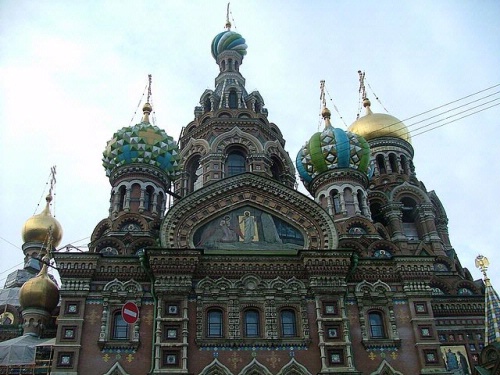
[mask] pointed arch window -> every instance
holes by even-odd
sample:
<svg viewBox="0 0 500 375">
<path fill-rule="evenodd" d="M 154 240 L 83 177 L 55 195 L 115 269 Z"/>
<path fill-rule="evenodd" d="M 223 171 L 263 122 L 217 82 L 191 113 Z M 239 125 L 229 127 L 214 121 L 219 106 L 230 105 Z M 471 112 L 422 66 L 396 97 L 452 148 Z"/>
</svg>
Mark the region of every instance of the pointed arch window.
<svg viewBox="0 0 500 375">
<path fill-rule="evenodd" d="M 296 319 L 295 311 L 290 309 L 286 309 L 281 311 L 280 315 L 281 321 L 281 329 L 283 337 L 295 337 L 297 336 L 297 332 Z"/>
<path fill-rule="evenodd" d="M 260 316 L 259 311 L 252 309 L 244 311 L 244 336 L 252 338 L 253 337 L 260 337 Z"/>
<path fill-rule="evenodd" d="M 115 340 L 127 340 L 129 335 L 128 331 L 129 327 L 128 323 L 125 322 L 123 318 L 120 310 L 117 311 L 113 313 L 112 332 L 112 339 Z"/>
<path fill-rule="evenodd" d="M 232 109 L 237 109 L 238 107 L 238 101 L 237 94 L 235 90 L 231 90 L 229 93 L 228 102 L 229 100 L 229 108 Z"/>
<path fill-rule="evenodd" d="M 223 314 L 221 310 L 217 309 L 212 309 L 207 312 L 207 336 L 213 338 L 218 338 L 223 337 Z"/>
</svg>

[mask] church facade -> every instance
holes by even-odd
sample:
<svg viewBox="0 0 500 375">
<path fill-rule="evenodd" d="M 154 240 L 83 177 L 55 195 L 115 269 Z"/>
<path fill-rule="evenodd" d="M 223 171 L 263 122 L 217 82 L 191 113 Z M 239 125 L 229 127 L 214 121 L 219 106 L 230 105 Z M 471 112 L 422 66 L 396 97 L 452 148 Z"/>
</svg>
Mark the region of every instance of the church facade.
<svg viewBox="0 0 500 375">
<path fill-rule="evenodd" d="M 203 374 L 207 375 L 294 374 L 472 374 L 485 340 L 484 283 L 475 281 L 461 265 L 448 235 L 446 212 L 437 195 L 417 179 L 410 134 L 404 124 L 393 116 L 372 112 L 370 101 L 364 97 L 365 114 L 345 130 L 332 126 L 329 109 L 323 106 L 324 129 L 312 135 L 294 156 L 288 155 L 282 130 L 271 121 L 260 92 L 247 92 L 240 69 L 246 52 L 245 40 L 229 27 L 213 39 L 210 50 L 219 68 L 214 89 L 205 89 L 194 112 L 194 119 L 186 125 L 177 141 L 150 121 L 151 106 L 146 102 L 142 122 L 116 131 L 103 153 L 103 164 L 111 185 L 109 216 L 97 224 L 92 234 L 88 253 L 54 252 L 61 279 L 60 298 L 51 374 Z M 138 312 L 127 310 L 130 321 L 124 316 L 123 305 L 131 302 Z M 297 171 L 308 195 L 298 191 Z M 174 203 L 166 207 L 169 195 Z"/>
</svg>

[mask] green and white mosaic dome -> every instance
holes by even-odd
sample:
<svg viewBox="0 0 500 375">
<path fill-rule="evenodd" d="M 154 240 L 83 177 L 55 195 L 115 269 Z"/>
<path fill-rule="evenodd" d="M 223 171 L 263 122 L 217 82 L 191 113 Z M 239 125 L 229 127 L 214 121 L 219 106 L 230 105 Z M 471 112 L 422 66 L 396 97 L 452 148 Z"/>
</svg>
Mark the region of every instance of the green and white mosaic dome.
<svg viewBox="0 0 500 375">
<path fill-rule="evenodd" d="M 125 127 L 115 133 L 110 141 L 108 141 L 106 148 L 103 153 L 103 165 L 106 171 L 106 175 L 110 176 L 116 168 L 127 165 L 138 164 L 145 164 L 154 166 L 164 171 L 168 174 L 170 179 L 175 179 L 179 169 L 179 149 L 177 144 L 172 137 L 168 135 L 165 131 L 149 123 L 148 116 L 145 116 L 142 122 L 133 126 Z"/>
<path fill-rule="evenodd" d="M 362 136 L 336 128 L 327 123 L 323 131 L 315 133 L 305 145 L 299 150 L 296 160 L 296 165 L 300 176 L 304 183 L 308 184 L 317 176 L 324 172 L 335 169 L 346 168 L 351 168 L 370 175 L 370 148 L 368 143 Z"/>
</svg>

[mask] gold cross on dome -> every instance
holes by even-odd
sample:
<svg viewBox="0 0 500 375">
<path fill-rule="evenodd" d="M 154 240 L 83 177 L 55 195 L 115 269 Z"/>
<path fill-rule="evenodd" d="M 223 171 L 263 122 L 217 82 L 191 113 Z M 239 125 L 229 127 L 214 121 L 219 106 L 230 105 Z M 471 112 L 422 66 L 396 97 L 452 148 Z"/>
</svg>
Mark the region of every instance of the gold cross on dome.
<svg viewBox="0 0 500 375">
<path fill-rule="evenodd" d="M 154 130 L 150 128 L 151 129 L 143 130 L 138 132 L 138 135 L 146 140 L 148 144 L 152 145 L 160 141 L 163 137 L 159 134 L 157 134 Z"/>
</svg>

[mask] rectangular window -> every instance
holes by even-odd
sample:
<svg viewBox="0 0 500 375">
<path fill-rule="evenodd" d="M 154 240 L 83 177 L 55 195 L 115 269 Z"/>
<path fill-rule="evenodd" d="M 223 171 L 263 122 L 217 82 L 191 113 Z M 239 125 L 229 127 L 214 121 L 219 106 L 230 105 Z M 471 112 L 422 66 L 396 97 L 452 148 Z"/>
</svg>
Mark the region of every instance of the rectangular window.
<svg viewBox="0 0 500 375">
<path fill-rule="evenodd" d="M 259 337 L 260 332 L 259 325 L 259 312 L 255 310 L 249 310 L 245 312 L 244 316 L 245 332 L 244 332 L 246 337 Z"/>
<path fill-rule="evenodd" d="M 210 337 L 218 338 L 223 336 L 223 316 L 222 311 L 218 310 L 210 310 L 207 314 L 207 336 Z"/>
</svg>

